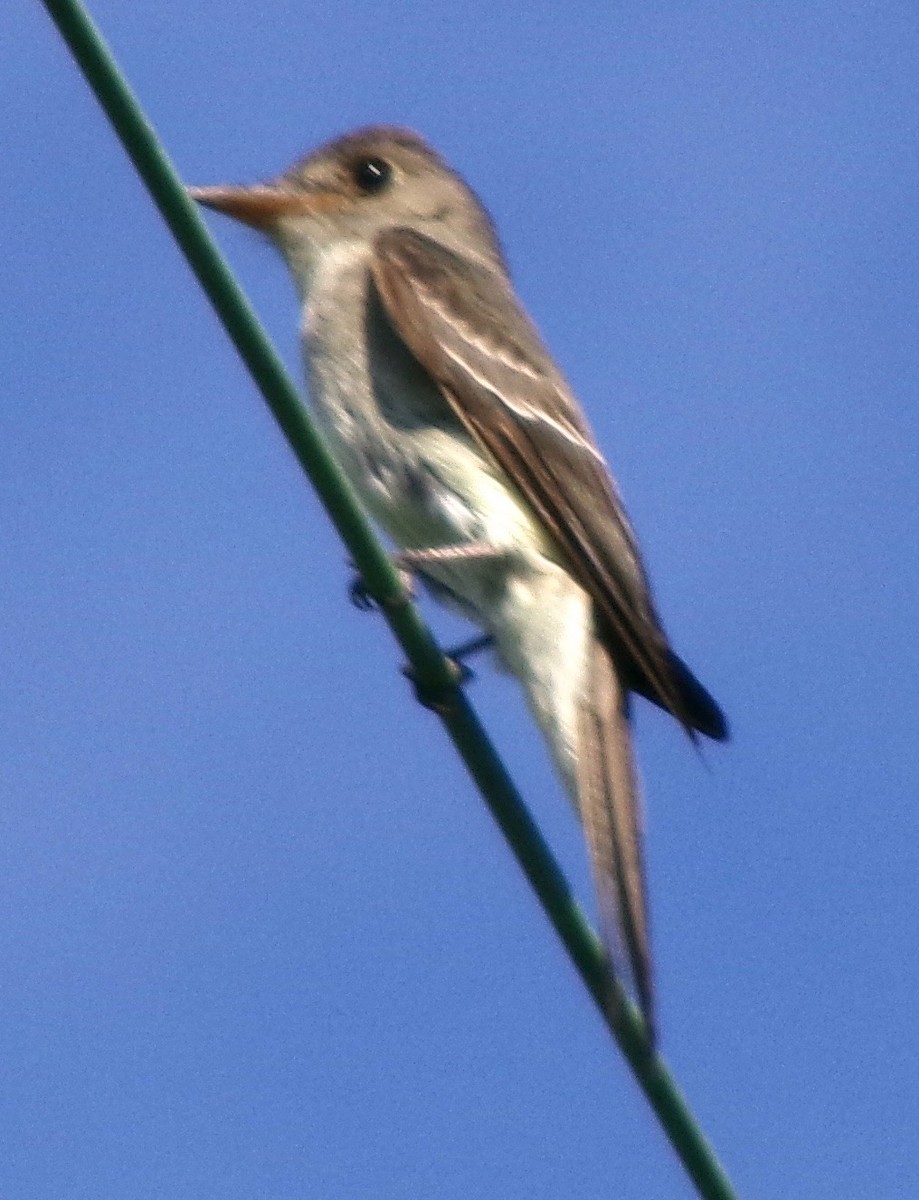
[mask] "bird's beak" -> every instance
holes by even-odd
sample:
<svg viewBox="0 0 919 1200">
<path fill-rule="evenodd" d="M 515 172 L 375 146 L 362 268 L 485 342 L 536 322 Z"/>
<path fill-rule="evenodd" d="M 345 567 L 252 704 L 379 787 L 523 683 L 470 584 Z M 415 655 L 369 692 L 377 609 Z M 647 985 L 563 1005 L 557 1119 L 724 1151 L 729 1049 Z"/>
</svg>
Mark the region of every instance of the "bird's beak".
<svg viewBox="0 0 919 1200">
<path fill-rule="evenodd" d="M 294 190 L 271 184 L 249 186 L 234 186 L 190 187 L 186 190 L 191 198 L 204 205 L 260 230 L 270 230 L 281 217 L 304 215 L 341 208 L 341 198 L 332 192 Z"/>
</svg>

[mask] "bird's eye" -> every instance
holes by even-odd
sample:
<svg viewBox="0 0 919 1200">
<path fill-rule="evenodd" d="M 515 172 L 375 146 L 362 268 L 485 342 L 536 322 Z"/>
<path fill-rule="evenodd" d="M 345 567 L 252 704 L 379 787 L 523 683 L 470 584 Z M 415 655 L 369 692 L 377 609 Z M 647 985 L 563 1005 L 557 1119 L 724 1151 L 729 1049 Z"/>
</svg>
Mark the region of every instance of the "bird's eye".
<svg viewBox="0 0 919 1200">
<path fill-rule="evenodd" d="M 369 157 L 359 161 L 354 168 L 354 179 L 360 190 L 366 194 L 372 194 L 384 190 L 390 182 L 392 177 L 392 168 L 389 162 L 381 158 L 375 157 Z"/>
</svg>

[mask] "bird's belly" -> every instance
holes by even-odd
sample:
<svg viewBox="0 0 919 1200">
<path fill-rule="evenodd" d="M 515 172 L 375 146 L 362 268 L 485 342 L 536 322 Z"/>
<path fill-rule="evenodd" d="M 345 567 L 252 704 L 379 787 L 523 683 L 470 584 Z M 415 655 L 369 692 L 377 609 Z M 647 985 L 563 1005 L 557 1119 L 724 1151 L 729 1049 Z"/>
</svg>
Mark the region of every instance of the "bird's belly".
<svg viewBox="0 0 919 1200">
<path fill-rule="evenodd" d="M 552 551 L 526 505 L 463 428 L 435 424 L 396 428 L 382 420 L 368 388 L 356 387 L 353 375 L 349 380 L 319 379 L 311 372 L 313 402 L 330 450 L 372 516 L 399 547 L 410 549 L 471 546 L 492 548 L 493 554 L 425 565 L 421 573 L 439 599 L 456 606 L 481 625 L 505 589 L 509 573 L 523 570 Z"/>
<path fill-rule="evenodd" d="M 475 545 L 493 547 L 494 555 L 428 565 L 422 571 L 441 599 L 452 600 L 480 624 L 506 588 L 509 573 L 538 569 L 539 560 L 555 555 L 549 540 L 522 499 L 449 408 L 435 384 L 409 356 L 371 363 L 365 327 L 342 316 L 358 307 L 326 302 L 307 305 L 303 333 L 312 402 L 328 446 L 368 511 L 400 548 L 419 549 Z M 336 313 L 334 321 L 322 320 L 321 312 Z M 336 294 L 344 286 L 339 278 L 335 284 Z M 325 289 L 320 279 L 316 300 Z"/>
<path fill-rule="evenodd" d="M 444 545 L 488 536 L 483 525 L 493 526 L 492 535 L 501 544 L 513 539 L 516 526 L 533 524 L 516 493 L 499 476 L 488 457 L 449 408 L 434 383 L 422 373 L 370 368 L 363 331 L 338 325 L 333 340 L 326 329 L 308 324 L 305 333 L 306 360 L 314 409 L 330 450 L 369 510 L 399 544 L 415 547 Z"/>
</svg>

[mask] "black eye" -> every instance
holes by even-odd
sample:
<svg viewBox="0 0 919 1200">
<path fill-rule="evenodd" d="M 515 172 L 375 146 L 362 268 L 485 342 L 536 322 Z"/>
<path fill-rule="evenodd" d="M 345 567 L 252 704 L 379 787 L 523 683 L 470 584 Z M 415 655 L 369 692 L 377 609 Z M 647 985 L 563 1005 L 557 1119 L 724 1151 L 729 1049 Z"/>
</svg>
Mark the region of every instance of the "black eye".
<svg viewBox="0 0 919 1200">
<path fill-rule="evenodd" d="M 392 167 L 386 160 L 376 157 L 369 157 L 359 161 L 355 166 L 353 174 L 358 187 L 366 194 L 371 194 L 379 192 L 385 189 L 391 181 L 392 173 Z"/>
</svg>

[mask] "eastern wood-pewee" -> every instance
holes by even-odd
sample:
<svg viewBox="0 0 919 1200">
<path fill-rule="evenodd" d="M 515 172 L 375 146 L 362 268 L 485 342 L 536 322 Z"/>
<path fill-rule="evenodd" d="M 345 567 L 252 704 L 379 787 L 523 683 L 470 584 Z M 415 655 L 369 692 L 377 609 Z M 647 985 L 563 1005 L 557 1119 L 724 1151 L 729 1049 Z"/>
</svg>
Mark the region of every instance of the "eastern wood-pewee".
<svg viewBox="0 0 919 1200">
<path fill-rule="evenodd" d="M 268 233 L 286 260 L 303 301 L 301 333 L 312 399 L 332 451 L 371 513 L 402 549 L 401 560 L 423 577 L 438 598 L 456 606 L 493 638 L 500 664 L 519 679 L 583 824 L 599 897 L 603 932 L 614 962 L 631 977 L 652 1037 L 654 1004 L 638 795 L 629 725 L 629 692 L 638 692 L 673 714 L 691 736 L 727 737 L 726 721 L 716 703 L 667 643 L 623 504 L 586 419 L 515 293 L 493 223 L 472 189 L 418 135 L 396 128 L 372 126 L 323 145 L 273 182 L 258 186 L 191 189 L 196 200 Z"/>
</svg>

